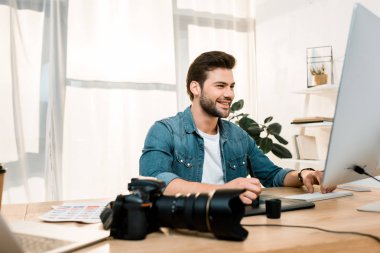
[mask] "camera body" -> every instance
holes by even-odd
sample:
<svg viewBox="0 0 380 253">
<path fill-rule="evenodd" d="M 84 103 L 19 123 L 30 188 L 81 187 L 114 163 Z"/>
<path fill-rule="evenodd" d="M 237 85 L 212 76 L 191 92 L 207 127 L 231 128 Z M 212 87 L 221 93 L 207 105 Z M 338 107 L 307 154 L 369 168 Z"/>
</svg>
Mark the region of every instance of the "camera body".
<svg viewBox="0 0 380 253">
<path fill-rule="evenodd" d="M 134 178 L 128 185 L 129 195 L 118 195 L 107 215 L 104 215 L 106 210 L 102 213 L 101 218 L 106 227 L 105 216 L 112 218 L 109 224 L 111 232 L 111 236 L 118 239 L 133 240 L 140 240 L 145 238 L 148 233 L 159 231 L 159 227 L 182 228 L 204 232 L 211 232 L 219 239 L 242 241 L 247 237 L 248 233 L 239 223 L 244 214 L 244 206 L 239 197 L 243 190 L 231 189 L 217 190 L 212 194 L 204 193 L 170 196 L 164 196 L 163 191 L 166 184 L 162 181 L 154 179 L 140 179 Z"/>
<path fill-rule="evenodd" d="M 159 230 L 158 221 L 155 219 L 156 215 L 153 206 L 155 202 L 162 194 L 165 184 L 163 181 L 152 179 L 139 179 L 133 178 L 131 182 L 128 185 L 128 190 L 132 193 L 128 195 L 118 195 L 112 206 L 112 212 L 111 235 L 115 238 L 130 240 L 137 240 L 144 239 L 147 234 Z"/>
</svg>

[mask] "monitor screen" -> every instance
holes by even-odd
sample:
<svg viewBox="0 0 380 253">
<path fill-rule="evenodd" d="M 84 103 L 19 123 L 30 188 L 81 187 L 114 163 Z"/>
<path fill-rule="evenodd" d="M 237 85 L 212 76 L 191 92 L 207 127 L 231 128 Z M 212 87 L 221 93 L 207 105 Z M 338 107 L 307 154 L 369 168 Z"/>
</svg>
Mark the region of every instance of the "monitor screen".
<svg viewBox="0 0 380 253">
<path fill-rule="evenodd" d="M 375 176 L 380 174 L 380 168 L 379 164 L 380 158 L 380 18 L 368 10 L 360 4 L 356 4 L 353 11 L 342 72 L 338 93 L 333 124 L 331 132 L 327 156 L 326 160 L 323 184 L 328 185 L 336 185 L 366 178 L 367 176 L 358 174 L 352 170 L 353 166 L 359 166 L 363 168 L 370 174 Z"/>
</svg>

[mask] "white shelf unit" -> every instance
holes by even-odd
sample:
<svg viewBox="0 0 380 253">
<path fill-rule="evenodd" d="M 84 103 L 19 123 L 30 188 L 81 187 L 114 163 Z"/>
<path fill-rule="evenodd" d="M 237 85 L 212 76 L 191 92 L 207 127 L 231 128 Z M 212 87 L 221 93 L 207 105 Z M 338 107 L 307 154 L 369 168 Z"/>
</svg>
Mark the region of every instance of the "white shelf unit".
<svg viewBox="0 0 380 253">
<path fill-rule="evenodd" d="M 310 160 L 294 159 L 284 159 L 284 161 L 295 163 L 304 164 L 322 165 L 326 164 L 325 163 L 325 160 Z"/>
<path fill-rule="evenodd" d="M 304 106 L 304 117 L 306 117 L 308 113 L 309 104 L 311 95 L 321 95 L 329 93 L 337 93 L 339 85 L 333 84 L 325 84 L 309 88 L 295 91 L 293 93 L 297 94 L 301 94 L 305 95 Z M 331 128 L 333 124 L 332 122 L 320 122 L 316 123 L 293 124 L 291 124 L 295 127 L 300 128 L 299 134 L 304 136 L 306 128 L 312 127 L 325 128 Z M 296 163 L 295 167 L 297 170 L 300 168 L 300 164 L 304 164 L 319 165 L 323 166 L 326 160 L 313 160 L 291 159 L 286 159 L 285 161 Z"/>
<path fill-rule="evenodd" d="M 295 91 L 292 93 L 299 94 L 319 94 L 327 92 L 336 92 L 338 89 L 338 85 L 334 84 L 323 84 L 325 85 L 321 85 L 310 88 Z"/>
<path fill-rule="evenodd" d="M 316 123 L 312 123 L 296 124 L 291 124 L 295 127 L 305 128 L 306 127 L 331 127 L 333 123 L 331 122 L 320 122 Z"/>
</svg>

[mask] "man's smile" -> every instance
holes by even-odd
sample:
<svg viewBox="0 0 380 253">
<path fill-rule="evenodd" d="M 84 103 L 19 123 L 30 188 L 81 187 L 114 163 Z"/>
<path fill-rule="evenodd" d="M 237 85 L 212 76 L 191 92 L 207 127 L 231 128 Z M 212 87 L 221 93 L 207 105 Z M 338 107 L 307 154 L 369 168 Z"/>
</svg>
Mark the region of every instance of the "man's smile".
<svg viewBox="0 0 380 253">
<path fill-rule="evenodd" d="M 229 100 L 217 100 L 216 102 L 221 105 L 222 108 L 226 109 L 230 109 L 231 101 Z"/>
</svg>

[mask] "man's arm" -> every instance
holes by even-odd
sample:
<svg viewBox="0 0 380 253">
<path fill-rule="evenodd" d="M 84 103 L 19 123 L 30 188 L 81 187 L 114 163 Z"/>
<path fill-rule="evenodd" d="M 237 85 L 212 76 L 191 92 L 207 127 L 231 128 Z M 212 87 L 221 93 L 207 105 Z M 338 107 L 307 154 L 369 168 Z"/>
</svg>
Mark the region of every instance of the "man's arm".
<svg viewBox="0 0 380 253">
<path fill-rule="evenodd" d="M 323 171 L 321 171 L 315 170 L 317 171 L 309 170 L 304 170 L 301 172 L 302 184 L 298 178 L 298 171 L 294 171 L 290 172 L 285 176 L 284 181 L 284 186 L 298 187 L 304 185 L 310 193 L 314 192 L 314 188 L 313 185 L 320 185 L 320 189 L 321 193 L 326 193 L 331 192 L 335 190 L 336 186 L 332 187 L 326 187 L 321 184 L 322 183 L 323 175 Z"/>
<path fill-rule="evenodd" d="M 173 134 L 170 128 L 162 122 L 157 122 L 150 128 L 145 140 L 144 145 L 143 152 L 140 158 L 139 165 L 139 174 L 142 176 L 154 177 L 159 179 L 167 183 L 178 177 L 171 169 L 174 157 L 173 156 Z"/>
<path fill-rule="evenodd" d="M 287 187 L 299 187 L 303 185 L 299 180 L 298 177 L 298 171 L 291 171 L 285 176 L 284 181 L 284 186 Z"/>
<path fill-rule="evenodd" d="M 261 185 L 258 179 L 254 178 L 238 178 L 231 181 L 222 185 L 215 185 L 196 182 L 192 182 L 188 181 L 178 178 L 171 181 L 167 186 L 163 194 L 170 195 L 174 195 L 179 193 L 183 194 L 203 192 L 211 192 L 215 190 L 222 189 L 245 189 L 246 191 L 240 195 L 240 198 L 244 204 L 251 204 L 252 200 L 256 199 L 261 192 Z"/>
</svg>

